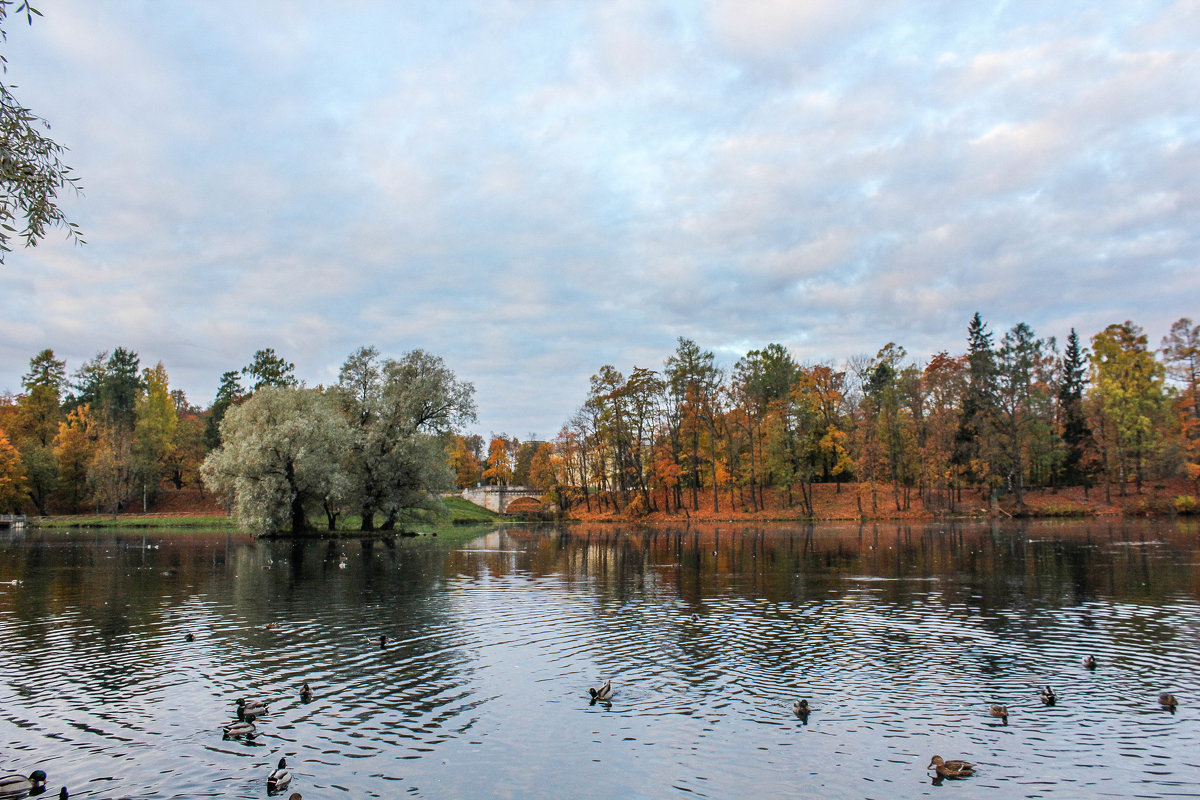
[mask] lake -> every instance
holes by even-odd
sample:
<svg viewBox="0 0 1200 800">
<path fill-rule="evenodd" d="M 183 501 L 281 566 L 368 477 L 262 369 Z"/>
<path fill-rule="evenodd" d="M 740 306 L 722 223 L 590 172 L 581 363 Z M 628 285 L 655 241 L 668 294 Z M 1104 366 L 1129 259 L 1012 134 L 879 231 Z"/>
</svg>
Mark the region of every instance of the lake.
<svg viewBox="0 0 1200 800">
<path fill-rule="evenodd" d="M 952 525 L 731 525 L 648 529 L 611 526 L 515 527 L 396 539 L 287 542 L 219 532 L 0 531 L 0 773 L 46 770 L 50 797 L 64 784 L 75 798 L 262 798 L 278 758 L 287 757 L 294 791 L 316 798 L 879 798 L 933 796 L 1007 798 L 1200 797 L 1200 534 L 1195 523 L 1108 521 Z M 222 738 L 238 697 L 271 699 L 252 740 Z M 926 767 L 934 753 L 975 762 L 975 776 L 936 784 Z M 610 679 L 616 693 L 610 703 L 591 703 L 587 690 Z M 1163 690 L 1180 698 L 1176 714 L 1156 702 Z M 1008 704 L 1008 724 L 988 714 L 991 702 Z M 814 709 L 805 721 L 791 711 L 802 696 Z M 1052 708 L 1038 701 L 1045 684 L 1059 694 Z M 316 696 L 301 703 L 298 688 L 307 680 Z M 366 640 L 382 633 L 390 639 L 383 649 Z M 1093 672 L 1080 663 L 1090 653 L 1099 663 Z"/>
</svg>

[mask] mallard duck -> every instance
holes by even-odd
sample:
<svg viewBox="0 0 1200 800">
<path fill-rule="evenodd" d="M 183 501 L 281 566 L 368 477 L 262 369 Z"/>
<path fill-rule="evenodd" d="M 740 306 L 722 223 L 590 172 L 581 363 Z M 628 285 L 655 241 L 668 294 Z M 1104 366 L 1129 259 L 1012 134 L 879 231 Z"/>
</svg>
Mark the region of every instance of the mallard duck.
<svg viewBox="0 0 1200 800">
<path fill-rule="evenodd" d="M 1090 654 L 1083 659 L 1082 663 L 1083 667 L 1087 669 L 1092 670 L 1096 669 L 1097 663 L 1095 657 Z"/>
<path fill-rule="evenodd" d="M 1178 705 L 1177 699 L 1173 694 L 1164 692 L 1159 695 L 1158 702 L 1164 707 L 1174 710 Z"/>
<path fill-rule="evenodd" d="M 306 681 L 301 688 L 300 693 L 300 698 L 302 702 L 307 703 L 311 701 L 314 695 L 308 683 Z"/>
<path fill-rule="evenodd" d="M 253 721 L 238 721 L 222 727 L 225 738 L 241 738 L 239 737 L 253 738 L 257 732 L 256 727 Z"/>
<path fill-rule="evenodd" d="M 69 794 L 67 789 L 65 786 L 60 788 L 59 800 L 69 800 Z"/>
<path fill-rule="evenodd" d="M 268 777 L 267 782 L 268 791 L 278 791 L 284 789 L 290 783 L 291 777 L 286 764 L 286 759 L 281 757 L 278 763 L 277 768 L 272 771 Z"/>
<path fill-rule="evenodd" d="M 952 760 L 946 761 L 939 755 L 934 755 L 926 769 L 935 769 L 939 776 L 947 778 L 956 778 L 965 777 L 973 774 L 975 768 L 973 764 L 963 760 Z"/>
<path fill-rule="evenodd" d="M 812 710 L 808 703 L 807 699 L 800 699 L 793 704 L 792 710 L 797 717 L 806 717 L 810 714 Z"/>
<path fill-rule="evenodd" d="M 243 698 L 239 698 L 236 702 L 237 714 L 239 720 L 253 719 L 255 717 L 265 715 L 268 711 L 268 701 L 260 700 L 247 701 Z"/>
<path fill-rule="evenodd" d="M 1040 697 L 1042 703 L 1047 706 L 1051 706 L 1055 705 L 1057 701 L 1057 697 L 1052 688 L 1047 685 L 1041 690 Z"/>
<path fill-rule="evenodd" d="M 185 635 L 185 642 L 195 642 L 195 635 L 190 632 Z"/>
<path fill-rule="evenodd" d="M 47 777 L 45 772 L 39 769 L 31 773 L 28 777 L 17 774 L 12 774 L 0 776 L 0 797 L 6 797 L 29 794 L 44 790 Z"/>
<path fill-rule="evenodd" d="M 384 633 L 376 637 L 369 637 L 368 642 L 373 645 L 378 645 L 381 649 L 385 649 L 388 639 L 388 638 Z"/>
<path fill-rule="evenodd" d="M 1007 725 L 1008 711 L 1006 705 L 998 704 L 992 704 L 989 709 L 991 716 L 1001 718 Z"/>
<path fill-rule="evenodd" d="M 610 701 L 614 693 L 611 686 L 610 680 L 598 689 L 593 688 L 589 688 L 589 693 L 593 701 Z"/>
<path fill-rule="evenodd" d="M 303 800 L 301 793 L 295 792 L 288 796 L 288 800 Z"/>
<path fill-rule="evenodd" d="M 262 626 L 263 630 L 271 631 L 276 630 L 280 628 L 280 624 L 276 622 L 270 622 Z"/>
</svg>

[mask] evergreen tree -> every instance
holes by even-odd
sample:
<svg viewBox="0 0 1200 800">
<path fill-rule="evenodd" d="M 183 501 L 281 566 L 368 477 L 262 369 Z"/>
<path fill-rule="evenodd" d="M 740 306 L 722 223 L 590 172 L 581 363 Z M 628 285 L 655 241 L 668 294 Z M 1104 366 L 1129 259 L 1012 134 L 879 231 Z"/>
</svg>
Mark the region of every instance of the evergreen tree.
<svg viewBox="0 0 1200 800">
<path fill-rule="evenodd" d="M 1087 350 L 1081 347 L 1076 329 L 1072 328 L 1068 337 L 1060 369 L 1057 410 L 1060 434 L 1066 451 L 1061 466 L 1061 478 L 1066 485 L 1077 485 L 1085 481 L 1087 477 L 1084 467 L 1084 455 L 1091 433 L 1087 423 L 1083 407 L 1083 398 L 1087 377 Z"/>
<path fill-rule="evenodd" d="M 992 335 L 977 311 L 968 326 L 967 382 L 963 396 L 959 425 L 955 440 L 955 451 L 954 462 L 960 472 L 972 482 L 981 483 L 987 479 L 989 473 L 985 443 L 994 406 L 996 369 L 994 352 L 992 348 Z"/>
</svg>

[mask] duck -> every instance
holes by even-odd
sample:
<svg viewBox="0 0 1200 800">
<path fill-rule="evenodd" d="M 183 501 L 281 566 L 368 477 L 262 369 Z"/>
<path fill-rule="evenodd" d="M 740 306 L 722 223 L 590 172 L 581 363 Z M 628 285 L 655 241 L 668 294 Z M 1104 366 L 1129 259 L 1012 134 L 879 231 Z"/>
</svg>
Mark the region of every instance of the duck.
<svg viewBox="0 0 1200 800">
<path fill-rule="evenodd" d="M 1005 724 L 1007 724 L 1008 714 L 1007 706 L 1000 704 L 992 704 L 989 710 L 991 716 L 1001 718 Z"/>
<path fill-rule="evenodd" d="M 265 715 L 268 711 L 268 701 L 262 700 L 253 700 L 248 702 L 243 698 L 239 698 L 236 702 L 238 719 L 241 720 L 251 719 L 255 717 Z"/>
<path fill-rule="evenodd" d="M 302 795 L 298 792 L 293 792 L 288 798 L 288 800 L 303 800 Z"/>
<path fill-rule="evenodd" d="M 808 703 L 807 699 L 800 699 L 793 704 L 792 710 L 797 717 L 806 718 L 812 710 Z"/>
<path fill-rule="evenodd" d="M 376 637 L 368 637 L 368 642 L 373 645 L 378 645 L 380 649 L 384 649 L 388 641 L 388 637 L 384 634 L 381 634 Z"/>
<path fill-rule="evenodd" d="M 311 701 L 314 695 L 308 683 L 306 681 L 301 688 L 300 693 L 300 698 L 302 702 L 307 703 Z"/>
<path fill-rule="evenodd" d="M 1052 688 L 1047 685 L 1041 690 L 1040 697 L 1042 703 L 1047 706 L 1051 706 L 1055 705 L 1057 701 L 1057 697 Z"/>
<path fill-rule="evenodd" d="M 1095 657 L 1090 654 L 1083 659 L 1082 663 L 1083 667 L 1087 669 L 1092 670 L 1096 669 L 1097 663 Z"/>
<path fill-rule="evenodd" d="M 597 701 L 606 702 L 612 699 L 614 693 L 611 686 L 610 680 L 598 689 L 592 688 L 588 690 L 593 702 Z"/>
<path fill-rule="evenodd" d="M 253 721 L 238 721 L 222 727 L 225 738 L 241 738 L 239 737 L 253 738 L 256 734 L 257 730 Z"/>
<path fill-rule="evenodd" d="M 0 797 L 22 796 L 39 792 L 44 790 L 47 777 L 45 772 L 39 769 L 31 773 L 28 777 L 17 774 L 12 774 L 0 776 Z"/>
<path fill-rule="evenodd" d="M 957 759 L 949 760 L 945 760 L 939 755 L 934 755 L 926 769 L 935 769 L 937 773 L 940 777 L 951 778 L 959 778 L 968 776 L 973 774 L 975 768 L 974 765 L 966 761 Z"/>
<path fill-rule="evenodd" d="M 1164 707 L 1174 711 L 1178 705 L 1177 699 L 1173 694 L 1164 692 L 1159 695 L 1158 702 Z"/>
<path fill-rule="evenodd" d="M 263 630 L 271 631 L 279 629 L 280 624 L 276 622 L 270 622 L 262 626 Z"/>
<path fill-rule="evenodd" d="M 189 631 L 185 636 L 185 642 L 195 642 L 195 635 Z"/>
<path fill-rule="evenodd" d="M 268 791 L 279 791 L 285 788 L 290 783 L 291 777 L 290 773 L 287 768 L 286 758 L 281 757 L 276 768 L 270 774 L 267 779 L 267 785 Z"/>
</svg>

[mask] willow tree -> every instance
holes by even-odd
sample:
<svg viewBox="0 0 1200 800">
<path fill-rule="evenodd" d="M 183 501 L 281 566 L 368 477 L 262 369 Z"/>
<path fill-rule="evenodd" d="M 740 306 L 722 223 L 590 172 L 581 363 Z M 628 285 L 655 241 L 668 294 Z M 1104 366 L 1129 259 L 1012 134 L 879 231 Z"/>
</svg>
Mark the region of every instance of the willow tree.
<svg viewBox="0 0 1200 800">
<path fill-rule="evenodd" d="M 62 159 L 66 149 L 46 135 L 49 125 L 17 100 L 6 80 L 0 79 L 0 265 L 11 248 L 12 238 L 20 238 L 26 247 L 35 245 L 43 239 L 49 227 L 64 227 L 69 238 L 80 244 L 84 242 L 75 223 L 70 222 L 58 205 L 57 194 L 64 188 L 79 189 L 77 179 Z M 27 0 L 0 0 L 0 44 L 7 44 L 7 24 L 10 7 L 29 24 L 40 14 Z M 7 55 L 0 51 L 0 71 L 7 72 Z"/>
<path fill-rule="evenodd" d="M 350 488 L 350 503 L 360 511 L 362 530 L 374 530 L 376 515 L 383 515 L 383 528 L 392 529 L 402 513 L 415 508 L 439 508 L 438 492 L 454 487 L 454 476 L 447 465 L 441 437 L 475 419 L 474 385 L 458 380 L 441 358 L 417 349 L 397 360 L 381 359 L 375 347 L 362 347 L 348 357 L 340 372 L 338 385 L 332 389 L 349 424 L 350 442 L 344 461 Z"/>
<path fill-rule="evenodd" d="M 207 488 L 233 504 L 235 515 L 240 524 L 263 533 L 289 532 L 300 535 L 309 529 L 308 514 L 341 503 L 350 490 L 343 467 L 343 456 L 350 447 L 351 434 L 336 404 L 320 391 L 300 388 L 267 387 L 228 411 L 220 426 L 222 445 L 208 456 L 200 470 Z"/>
</svg>

